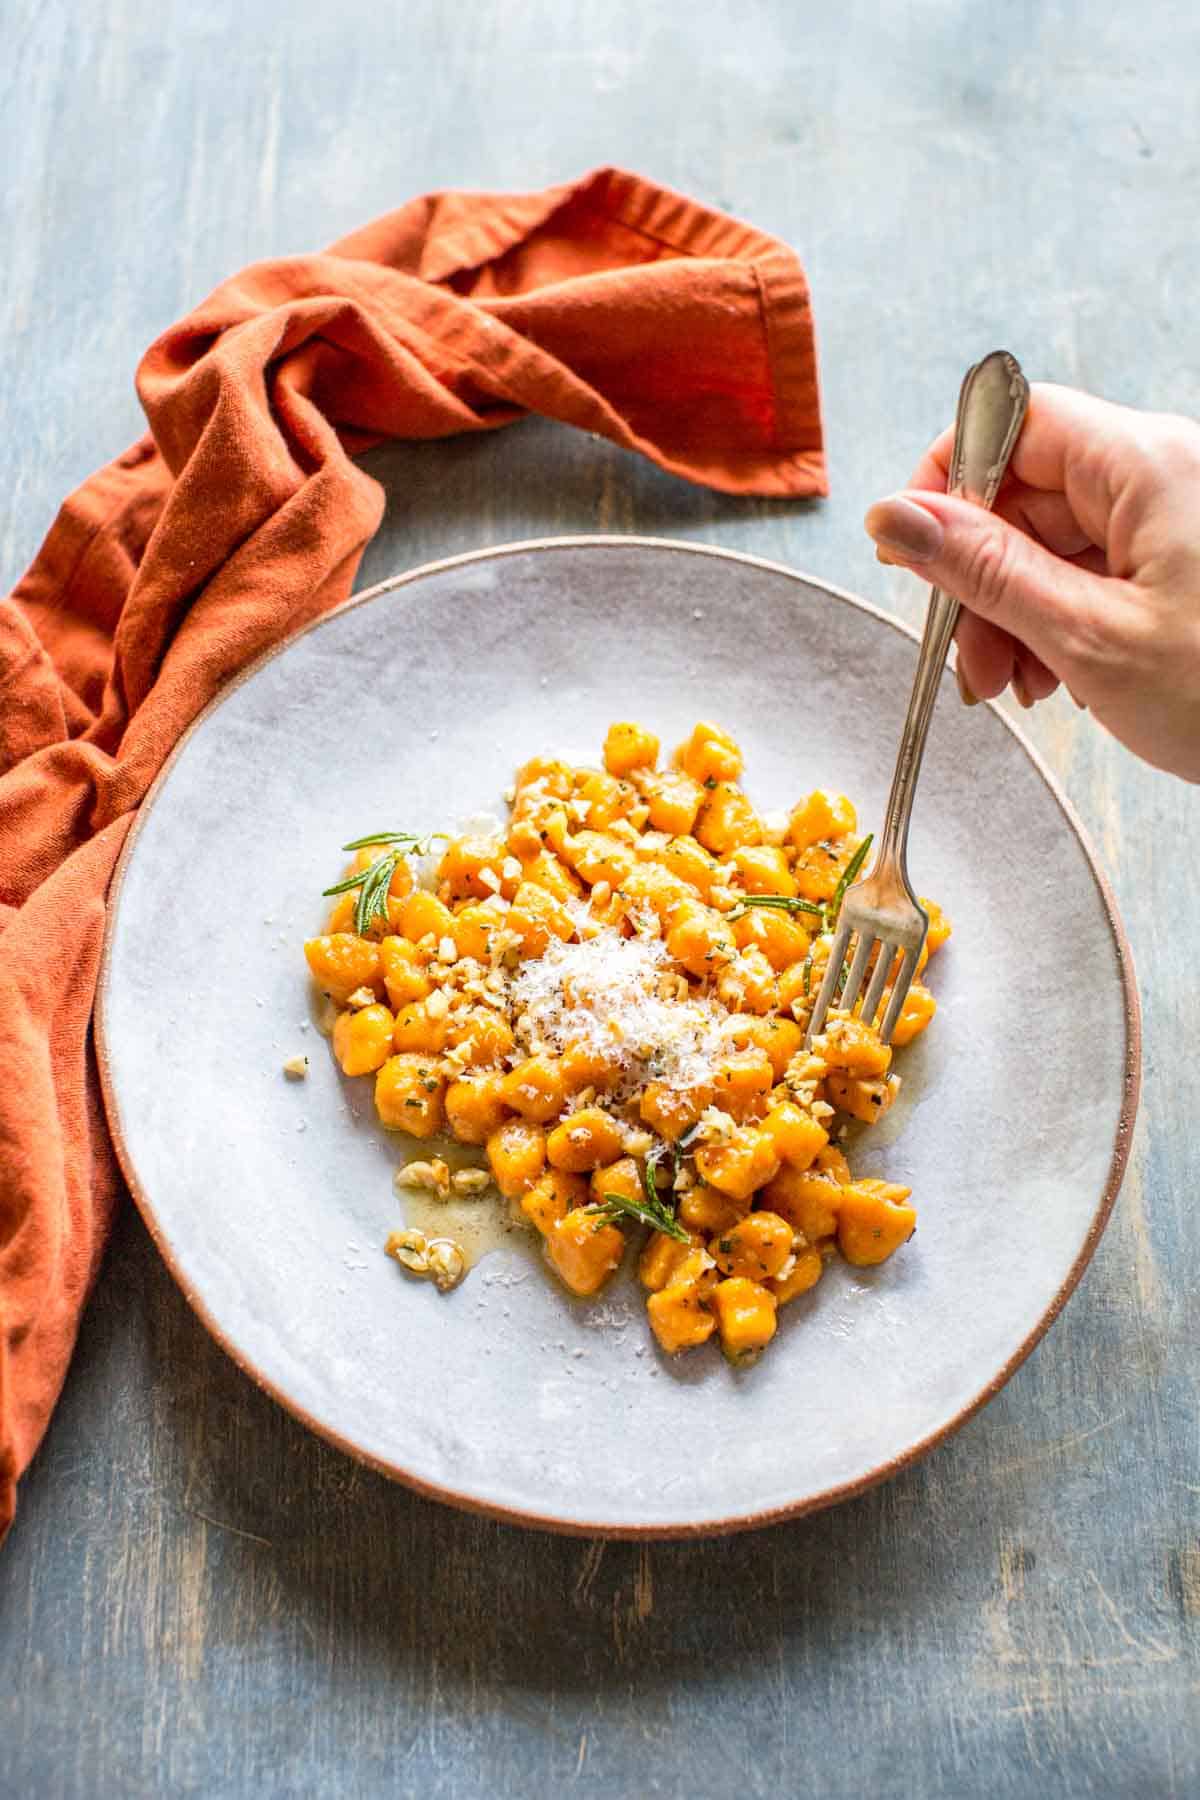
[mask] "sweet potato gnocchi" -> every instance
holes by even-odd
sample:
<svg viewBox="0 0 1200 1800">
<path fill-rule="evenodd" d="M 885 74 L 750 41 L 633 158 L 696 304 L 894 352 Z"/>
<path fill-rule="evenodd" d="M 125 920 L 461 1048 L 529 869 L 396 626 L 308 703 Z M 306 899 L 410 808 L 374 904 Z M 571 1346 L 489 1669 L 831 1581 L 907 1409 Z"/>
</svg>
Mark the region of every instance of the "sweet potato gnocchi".
<svg viewBox="0 0 1200 1800">
<path fill-rule="evenodd" d="M 916 1219 L 908 1187 L 853 1176 L 842 1147 L 849 1119 L 871 1125 L 888 1111 L 900 1086 L 892 1055 L 929 1026 L 937 1003 L 918 978 L 887 1046 L 871 1021 L 834 1010 L 811 1047 L 804 1044 L 809 1014 L 829 956 L 838 908 L 869 847 L 847 797 L 817 789 L 777 819 L 759 815 L 740 784 L 743 754 L 726 730 L 701 721 L 661 769 L 657 737 L 628 720 L 609 727 L 600 769 L 536 757 L 518 772 L 503 830 L 424 842 L 408 832 L 381 832 L 356 840 L 324 934 L 304 945 L 311 976 L 333 1005 L 332 1051 L 346 1076 L 372 1076 L 379 1121 L 415 1140 L 449 1139 L 482 1152 L 480 1167 L 451 1173 L 445 1160 L 410 1162 L 397 1179 L 442 1195 L 495 1190 L 542 1240 L 547 1264 L 574 1295 L 596 1295 L 621 1264 L 632 1231 L 642 1236 L 637 1263 L 652 1331 L 664 1352 L 676 1353 L 716 1338 L 731 1362 L 752 1362 L 775 1334 L 778 1308 L 813 1288 L 834 1254 L 861 1268 L 882 1263 L 912 1235 Z M 405 1268 L 451 1287 L 464 1270 L 453 1243 L 411 1230 L 395 1233 L 387 1246 Z M 931 925 L 917 974 L 951 934 L 945 914 L 925 899 Z"/>
</svg>

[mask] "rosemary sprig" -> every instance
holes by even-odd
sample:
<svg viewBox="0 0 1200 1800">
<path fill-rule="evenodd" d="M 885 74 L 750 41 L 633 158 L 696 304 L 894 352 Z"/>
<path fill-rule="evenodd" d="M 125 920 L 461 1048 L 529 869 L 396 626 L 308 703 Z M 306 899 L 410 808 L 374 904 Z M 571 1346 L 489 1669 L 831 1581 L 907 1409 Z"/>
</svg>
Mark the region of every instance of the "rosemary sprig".
<svg viewBox="0 0 1200 1800">
<path fill-rule="evenodd" d="M 598 1225 L 610 1223 L 622 1214 L 685 1244 L 692 1242 L 687 1233 L 661 1201 L 655 1204 L 613 1192 L 605 1192 L 601 1202 L 589 1204 L 584 1210 L 596 1216 Z"/>
<path fill-rule="evenodd" d="M 628 1216 L 682 1243 L 690 1244 L 690 1237 L 677 1220 L 673 1208 L 658 1192 L 657 1171 L 666 1159 L 672 1159 L 672 1181 L 678 1173 L 683 1153 L 682 1145 L 659 1142 L 647 1153 L 641 1172 L 644 1199 L 637 1199 L 615 1193 L 605 1192 L 602 1201 L 584 1209 L 596 1213 L 598 1224 L 611 1222 L 620 1215 Z"/>
<path fill-rule="evenodd" d="M 868 834 L 848 862 L 829 901 L 824 903 L 815 903 L 804 898 L 776 894 L 744 895 L 727 916 L 731 923 L 756 908 L 804 914 L 819 919 L 822 933 L 829 931 L 836 921 L 845 894 L 861 870 L 873 841 L 873 834 Z M 805 988 L 807 993 L 811 978 L 811 966 Z"/>
<path fill-rule="evenodd" d="M 387 900 L 391 879 L 399 862 L 409 854 L 426 855 L 433 841 L 447 837 L 445 833 L 432 833 L 425 836 L 404 832 L 380 832 L 366 835 L 343 845 L 343 850 L 352 851 L 377 845 L 388 846 L 368 867 L 323 890 L 323 897 L 330 897 L 358 889 L 354 915 L 355 931 L 364 936 L 376 917 L 387 920 Z"/>
<path fill-rule="evenodd" d="M 754 908 L 762 908 L 784 911 L 790 913 L 804 913 L 823 919 L 825 910 L 821 905 L 801 898 L 777 894 L 745 895 L 727 916 L 733 922 Z"/>
</svg>

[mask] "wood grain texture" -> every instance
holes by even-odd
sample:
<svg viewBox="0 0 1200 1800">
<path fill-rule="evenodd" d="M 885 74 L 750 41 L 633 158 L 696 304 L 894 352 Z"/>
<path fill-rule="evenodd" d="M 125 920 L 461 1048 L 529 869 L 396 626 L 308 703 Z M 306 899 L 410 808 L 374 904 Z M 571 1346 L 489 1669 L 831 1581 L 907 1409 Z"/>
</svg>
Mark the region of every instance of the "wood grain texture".
<svg viewBox="0 0 1200 1800">
<path fill-rule="evenodd" d="M 1194 1795 L 1200 1788 L 1200 1505 L 1194 1027 L 1200 794 L 1133 764 L 1066 702 L 1054 700 L 1028 725 L 1098 842 L 1130 928 L 1146 1009 L 1146 1087 L 1135 1161 L 1097 1261 L 1050 1337 L 991 1407 L 919 1468 L 838 1511 L 743 1539 L 686 1547 L 583 1544 L 502 1528 L 421 1502 L 325 1448 L 252 1388 L 203 1334 L 127 1210 L 85 1323 L 77 1359 L 0 1568 L 0 1794 L 47 1796 L 605 1796 L 877 1795 L 880 1800 Z M 1114 10 L 1086 0 L 1007 6 L 903 4 L 597 0 L 368 3 L 7 0 L 0 84 L 0 346 L 6 426 L 0 445 L 0 581 L 19 575 L 65 491 L 139 431 L 131 371 L 148 340 L 221 278 L 252 258 L 312 247 L 430 186 L 531 187 L 615 159 L 740 213 L 795 243 L 811 275 L 819 326 L 834 496 L 824 505 L 739 502 L 685 486 L 601 443 L 536 422 L 484 439 L 374 453 L 390 506 L 361 582 L 434 556 L 536 533 L 604 529 L 696 537 L 782 559 L 917 617 L 918 591 L 875 563 L 859 525 L 866 503 L 898 482 L 950 410 L 965 363 L 1001 342 L 1030 370 L 1136 403 L 1200 413 L 1193 313 L 1200 280 L 1194 90 L 1200 15 L 1164 0 Z"/>
</svg>

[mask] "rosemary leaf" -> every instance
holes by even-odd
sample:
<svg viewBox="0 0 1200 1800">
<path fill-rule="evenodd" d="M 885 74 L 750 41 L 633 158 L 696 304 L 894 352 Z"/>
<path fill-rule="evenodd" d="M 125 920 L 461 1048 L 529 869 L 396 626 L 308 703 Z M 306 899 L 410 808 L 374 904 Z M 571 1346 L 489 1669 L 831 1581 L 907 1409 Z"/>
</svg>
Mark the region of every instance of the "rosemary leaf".
<svg viewBox="0 0 1200 1800">
<path fill-rule="evenodd" d="M 405 844 L 416 844 L 419 840 L 417 834 L 406 832 L 392 832 L 385 831 L 363 835 L 343 845 L 342 850 L 352 851 L 368 847 Z"/>
<path fill-rule="evenodd" d="M 376 916 L 387 919 L 387 900 L 391 879 L 402 854 L 398 851 L 387 851 L 372 864 L 365 873 L 355 906 L 355 928 L 360 936 L 365 935 Z"/>
<path fill-rule="evenodd" d="M 363 884 L 365 877 L 365 871 L 359 871 L 322 891 L 323 896 L 330 897 L 358 888 Z"/>
<path fill-rule="evenodd" d="M 861 870 L 873 841 L 873 834 L 868 834 L 853 855 L 841 876 L 827 910 L 830 924 L 836 919 L 846 892 Z"/>
<path fill-rule="evenodd" d="M 385 832 L 367 834 L 347 843 L 341 847 L 348 851 L 369 847 L 389 845 L 403 846 L 403 853 L 426 854 L 428 846 L 435 841 L 450 841 L 448 834 L 441 832 L 418 834 L 407 832 Z"/>
<path fill-rule="evenodd" d="M 820 905 L 802 898 L 776 894 L 745 895 L 727 916 L 733 922 L 754 908 L 774 909 L 792 913 L 803 913 L 823 919 L 825 909 Z"/>
</svg>

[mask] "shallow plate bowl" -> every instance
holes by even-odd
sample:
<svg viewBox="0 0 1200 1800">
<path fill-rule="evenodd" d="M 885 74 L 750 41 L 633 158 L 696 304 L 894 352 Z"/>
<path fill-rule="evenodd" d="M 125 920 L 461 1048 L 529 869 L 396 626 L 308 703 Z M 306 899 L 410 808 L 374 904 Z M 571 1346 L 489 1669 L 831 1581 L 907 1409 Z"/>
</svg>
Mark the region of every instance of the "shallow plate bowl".
<svg viewBox="0 0 1200 1800">
<path fill-rule="evenodd" d="M 909 854 L 918 887 L 947 907 L 956 932 L 929 972 L 941 1009 L 930 1033 L 900 1057 L 902 1099 L 859 1152 L 857 1171 L 911 1183 L 920 1224 L 913 1242 L 877 1273 L 834 1264 L 813 1294 L 783 1309 L 778 1339 L 754 1369 L 734 1372 L 711 1346 L 672 1364 L 657 1355 L 629 1275 L 592 1306 L 571 1301 L 518 1244 L 494 1251 L 447 1297 L 406 1277 L 381 1251 L 402 1214 L 391 1184 L 398 1144 L 372 1122 L 369 1082 L 343 1082 L 313 1025 L 300 941 L 319 927 L 342 841 L 367 829 L 438 829 L 500 805 L 515 766 L 537 752 L 593 763 L 610 720 L 637 717 L 672 745 L 699 716 L 719 719 L 745 747 L 749 793 L 763 809 L 786 806 L 817 784 L 850 793 L 866 827 L 879 821 L 916 652 L 910 633 L 850 596 L 771 564 L 692 545 L 600 537 L 510 546 L 444 562 L 382 584 L 289 641 L 235 682 L 188 731 L 142 810 L 118 870 L 101 989 L 97 1038 L 108 1113 L 126 1176 L 164 1257 L 203 1321 L 247 1373 L 320 1434 L 425 1493 L 532 1524 L 596 1533 L 670 1535 L 750 1526 L 827 1504 L 888 1475 L 937 1442 L 999 1388 L 1053 1320 L 1096 1244 L 1119 1184 L 1137 1093 L 1137 1013 L 1127 949 L 1111 898 L 1074 816 L 1031 749 L 995 708 L 962 709 L 948 692 L 935 718 Z M 301 1049 L 313 1062 L 307 1083 L 286 1082 L 280 1065 Z"/>
</svg>

